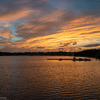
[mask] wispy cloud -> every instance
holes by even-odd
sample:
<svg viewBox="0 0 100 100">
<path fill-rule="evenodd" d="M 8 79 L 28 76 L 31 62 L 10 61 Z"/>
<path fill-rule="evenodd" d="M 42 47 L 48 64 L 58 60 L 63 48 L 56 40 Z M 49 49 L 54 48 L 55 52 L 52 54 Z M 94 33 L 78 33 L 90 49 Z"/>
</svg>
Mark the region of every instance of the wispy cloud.
<svg viewBox="0 0 100 100">
<path fill-rule="evenodd" d="M 82 47 L 96 47 L 100 46 L 100 44 L 96 43 L 98 44 L 94 43 L 96 44 L 89 44 Z"/>
<path fill-rule="evenodd" d="M 63 1 L 57 0 L 13 0 L 2 0 L 4 1 L 0 1 L 0 38 L 1 44 L 0 51 L 28 51 L 45 51 L 62 50 L 69 51 L 76 50 L 80 50 L 88 48 L 99 48 L 100 41 L 100 8 L 100 4 L 99 0 L 61 0 Z"/>
</svg>

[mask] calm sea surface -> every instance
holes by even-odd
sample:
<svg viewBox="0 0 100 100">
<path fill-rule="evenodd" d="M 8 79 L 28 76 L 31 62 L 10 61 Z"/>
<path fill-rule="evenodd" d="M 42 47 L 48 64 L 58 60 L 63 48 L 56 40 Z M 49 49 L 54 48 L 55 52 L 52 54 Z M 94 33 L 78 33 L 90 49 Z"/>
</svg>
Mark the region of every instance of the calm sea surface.
<svg viewBox="0 0 100 100">
<path fill-rule="evenodd" d="M 78 61 L 74 62 L 69 60 L 57 61 L 59 60 L 47 60 L 47 58 L 71 58 L 73 57 L 59 56 L 3 56 L 1 57 L 0 55 L 0 98 L 2 97 L 6 97 L 10 100 L 100 100 L 100 60 L 96 60 L 92 58 L 92 61 Z"/>
</svg>

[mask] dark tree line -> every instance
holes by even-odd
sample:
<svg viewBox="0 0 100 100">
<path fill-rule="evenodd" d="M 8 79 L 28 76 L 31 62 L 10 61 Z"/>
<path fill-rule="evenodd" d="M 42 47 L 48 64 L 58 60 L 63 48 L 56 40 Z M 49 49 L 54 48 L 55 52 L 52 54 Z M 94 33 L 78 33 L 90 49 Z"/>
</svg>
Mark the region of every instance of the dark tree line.
<svg viewBox="0 0 100 100">
<path fill-rule="evenodd" d="M 45 55 L 54 56 L 71 56 L 73 54 L 70 52 L 16 52 L 12 53 L 8 52 L 0 52 L 0 56 L 33 56 L 40 55 L 38 56 L 42 55 L 40 56 L 44 55 L 47 56 Z"/>
<path fill-rule="evenodd" d="M 73 56 L 73 54 L 76 56 L 91 57 L 98 58 L 100 59 L 100 49 L 93 49 L 89 50 L 86 50 L 78 52 L 73 52 L 75 53 L 71 52 L 61 52 L 63 51 L 55 52 L 13 52 L 15 53 L 7 52 L 0 52 L 0 56 L 39 56 L 37 55 L 42 56 L 42 55 L 47 56 Z"/>
<path fill-rule="evenodd" d="M 78 52 L 75 53 L 75 56 L 81 56 L 88 57 L 92 57 L 100 59 L 100 49 L 89 49 L 91 50 L 86 50 Z"/>
</svg>

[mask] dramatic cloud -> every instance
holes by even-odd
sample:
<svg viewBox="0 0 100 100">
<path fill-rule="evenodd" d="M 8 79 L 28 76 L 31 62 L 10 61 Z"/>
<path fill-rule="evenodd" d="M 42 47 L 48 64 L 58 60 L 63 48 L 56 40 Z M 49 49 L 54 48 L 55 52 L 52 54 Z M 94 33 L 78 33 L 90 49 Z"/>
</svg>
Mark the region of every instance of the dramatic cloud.
<svg viewBox="0 0 100 100">
<path fill-rule="evenodd" d="M 4 0 L 0 1 L 0 51 L 28 51 L 57 51 L 61 50 L 68 51 L 79 51 L 83 49 L 99 48 L 100 46 L 100 12 L 100 1 L 98 0 Z"/>
</svg>

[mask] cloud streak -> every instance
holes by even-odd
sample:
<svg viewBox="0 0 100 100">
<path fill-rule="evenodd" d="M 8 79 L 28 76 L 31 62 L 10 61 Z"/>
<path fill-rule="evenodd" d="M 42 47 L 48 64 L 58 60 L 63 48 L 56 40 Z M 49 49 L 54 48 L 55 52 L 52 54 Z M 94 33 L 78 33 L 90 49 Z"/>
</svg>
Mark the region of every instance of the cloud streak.
<svg viewBox="0 0 100 100">
<path fill-rule="evenodd" d="M 96 47 L 100 46 L 100 44 L 96 43 L 98 44 L 89 44 L 82 47 Z"/>
<path fill-rule="evenodd" d="M 100 2 L 97 0 L 79 0 L 62 0 L 62 2 L 59 0 L 21 0 L 23 1 L 17 0 L 2 0 L 4 1 L 0 1 L 0 40 L 1 44 L 0 51 L 47 51 L 56 51 L 60 49 L 67 51 L 87 49 L 88 48 L 99 48 L 100 41 L 100 12 Z"/>
</svg>

